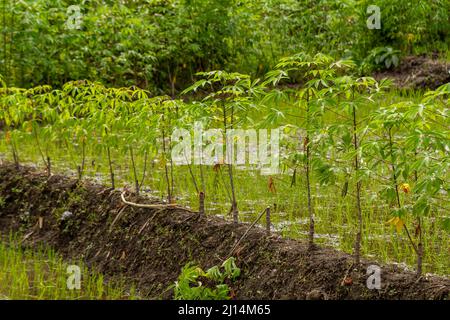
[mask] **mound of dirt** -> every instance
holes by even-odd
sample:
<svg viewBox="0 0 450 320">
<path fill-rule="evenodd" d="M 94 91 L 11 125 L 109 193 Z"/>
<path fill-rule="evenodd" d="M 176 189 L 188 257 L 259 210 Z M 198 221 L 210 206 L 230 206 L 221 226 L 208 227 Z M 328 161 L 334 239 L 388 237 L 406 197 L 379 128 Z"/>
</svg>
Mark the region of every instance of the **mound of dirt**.
<svg viewBox="0 0 450 320">
<path fill-rule="evenodd" d="M 6 237 L 10 231 L 21 232 L 24 245 L 33 247 L 43 243 L 54 248 L 67 259 L 81 258 L 90 266 L 110 277 L 120 275 L 135 283 L 141 293 L 147 298 L 172 298 L 172 291 L 167 289 L 176 279 L 185 263 L 193 261 L 205 268 L 221 263 L 241 236 L 247 231 L 249 224 L 233 224 L 215 216 L 209 217 L 178 208 L 157 209 L 139 208 L 126 205 L 121 200 L 120 193 L 89 182 L 80 183 L 73 179 L 63 176 L 47 176 L 43 173 L 24 167 L 17 169 L 13 166 L 4 165 L 0 167 L 0 233 Z M 375 262 L 363 261 L 361 266 L 352 268 L 352 256 L 332 249 L 319 247 L 311 253 L 304 242 L 284 239 L 275 234 L 268 237 L 263 230 L 257 227 L 252 229 L 238 247 L 234 255 L 242 272 L 241 277 L 231 286 L 236 299 L 449 299 L 450 279 L 432 276 L 417 280 L 413 273 L 399 270 L 393 265 L 381 266 L 381 290 L 371 290 L 367 288 L 367 267 Z M 150 203 L 151 199 L 127 195 L 128 200 L 140 203 Z"/>
<path fill-rule="evenodd" d="M 399 66 L 394 69 L 375 73 L 374 78 L 378 80 L 385 78 L 391 78 L 397 87 L 409 89 L 435 89 L 440 86 L 449 82 L 450 82 L 450 63 L 446 63 L 436 59 L 432 59 L 425 56 L 409 56 L 404 58 L 403 58 Z"/>
</svg>

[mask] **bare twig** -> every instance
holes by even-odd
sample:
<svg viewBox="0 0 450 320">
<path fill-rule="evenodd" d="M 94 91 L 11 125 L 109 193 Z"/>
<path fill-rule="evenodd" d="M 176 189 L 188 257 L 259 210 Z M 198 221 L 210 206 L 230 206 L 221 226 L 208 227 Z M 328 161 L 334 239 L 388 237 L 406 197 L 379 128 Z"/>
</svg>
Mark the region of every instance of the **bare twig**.
<svg viewBox="0 0 450 320">
<path fill-rule="evenodd" d="M 240 243 L 247 235 L 249 231 L 250 231 L 266 212 L 270 207 L 267 207 L 261 212 L 257 218 L 249 227 L 246 231 L 241 237 L 235 244 L 230 252 L 224 260 L 226 260 L 230 257 L 232 256 L 237 247 Z"/>
<path fill-rule="evenodd" d="M 116 222 L 121 216 L 123 212 L 126 207 L 127 206 L 123 206 L 118 212 L 115 218 L 111 224 L 110 229 L 109 227 L 109 232 L 111 232 L 113 227 Z"/>
<path fill-rule="evenodd" d="M 167 208 L 178 209 L 189 212 L 195 212 L 184 207 L 179 206 L 175 204 L 140 204 L 132 202 L 126 200 L 124 195 L 125 193 L 124 191 L 121 195 L 122 202 L 130 206 L 141 208 L 147 208 L 160 209 Z"/>
<path fill-rule="evenodd" d="M 141 233 L 148 225 L 153 219 L 159 211 L 156 211 L 143 225 L 138 232 L 138 235 L 141 234 Z"/>
</svg>

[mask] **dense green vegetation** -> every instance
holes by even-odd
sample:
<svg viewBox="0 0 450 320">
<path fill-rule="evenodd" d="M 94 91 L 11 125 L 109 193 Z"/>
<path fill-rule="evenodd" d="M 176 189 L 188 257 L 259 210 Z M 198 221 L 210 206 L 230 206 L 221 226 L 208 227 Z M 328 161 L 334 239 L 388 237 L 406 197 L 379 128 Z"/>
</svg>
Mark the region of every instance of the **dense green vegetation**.
<svg viewBox="0 0 450 320">
<path fill-rule="evenodd" d="M 136 88 L 109 88 L 87 81 L 68 82 L 61 90 L 42 85 L 31 89 L 2 88 L 0 120 L 5 128 L 0 150 L 18 165 L 23 159 L 44 164 L 49 174 L 54 167 L 74 170 L 80 180 L 88 174 L 101 177 L 115 188 L 117 180 L 131 182 L 136 193 L 149 189 L 167 197 L 169 203 L 177 201 L 197 207 L 199 191 L 206 195 L 207 211 L 227 212 L 229 207 L 235 222 L 239 220 L 239 206 L 249 219 L 263 208 L 275 204 L 274 219 L 281 225 L 288 223 L 287 234 L 301 237 L 306 228 L 312 246 L 318 231 L 325 238 L 337 236 L 337 244 L 345 250 L 353 251 L 358 262 L 360 251 L 390 260 L 414 261 L 416 255 L 420 274 L 423 259 L 431 270 L 444 273 L 448 266 L 448 242 L 448 167 L 449 129 L 447 124 L 449 85 L 412 97 L 401 97 L 388 91 L 387 83 L 365 77 L 359 78 L 352 76 L 353 63 L 349 60 L 337 61 L 322 54 L 311 56 L 300 54 L 284 59 L 260 81 L 238 73 L 212 72 L 198 75 L 203 78 L 187 89 L 186 93 L 211 87 L 202 100 L 186 102 L 166 96 L 153 96 L 147 91 Z M 283 134 L 280 143 L 281 172 L 268 177 L 260 174 L 258 166 L 248 165 L 238 168 L 222 159 L 213 164 L 177 166 L 173 164 L 172 148 L 179 138 L 171 134 L 178 128 L 191 129 L 196 120 L 206 128 L 282 128 Z M 399 235 L 405 231 L 406 237 L 386 244 L 387 229 L 385 223 L 395 225 Z M 277 85 L 294 77 L 304 85 L 295 89 L 278 90 Z M 434 253 L 424 256 L 424 246 Z M 246 204 L 240 204 L 240 199 L 246 199 Z M 203 145 L 212 143 L 205 138 Z M 306 215 L 309 222 L 301 222 Z M 329 221 L 341 221 L 337 225 Z"/>
<path fill-rule="evenodd" d="M 328 0 L 93 0 L 80 2 L 65 0 L 0 0 L 0 158 L 19 165 L 33 163 L 51 174 L 55 172 L 71 173 L 81 179 L 93 179 L 128 192 L 142 193 L 163 198 L 168 205 L 176 203 L 238 222 L 253 222 L 260 211 L 270 208 L 273 229 L 288 237 L 307 239 L 311 250 L 319 243 L 354 254 L 355 265 L 363 257 L 404 264 L 421 275 L 426 272 L 449 275 L 450 247 L 449 155 L 450 147 L 449 106 L 450 82 L 434 90 L 399 90 L 388 81 L 372 79 L 373 72 L 397 67 L 404 56 L 424 54 L 449 61 L 450 29 L 450 1 Z M 280 129 L 280 171 L 269 176 L 261 174 L 259 165 L 235 165 L 218 156 L 214 163 L 174 165 L 173 147 L 183 139 L 173 134 L 178 129 L 193 131 L 195 122 L 205 129 Z M 103 278 L 94 274 L 86 292 L 68 292 L 36 287 L 28 277 L 30 265 L 38 280 L 58 282 L 63 263 L 49 250 L 35 254 L 0 244 L 0 281 L 0 297 L 65 298 L 104 298 Z M 186 265 L 174 289 L 176 298 L 229 297 L 229 288 L 222 283 L 229 274 Z M 369 5 L 377 5 L 381 11 L 381 24 L 378 30 L 367 27 Z M 203 276 L 220 284 L 213 288 L 193 287 Z M 111 289 L 108 297 L 123 298 L 122 289 Z M 9 276 L 1 270 L 17 270 L 17 282 Z M 46 263 L 52 263 L 56 273 L 48 274 Z M 213 141 L 206 139 L 198 145 L 204 147 Z"/>
<path fill-rule="evenodd" d="M 450 2 L 443 0 L 428 1 L 388 0 L 367 1 L 345 0 L 298 0 L 148 0 L 128 1 L 96 0 L 86 1 L 50 0 L 2 0 L 0 4 L 0 19 L 2 26 L 0 41 L 0 72 L 9 86 L 29 87 L 46 84 L 59 87 L 71 80 L 86 79 L 114 86 L 136 85 L 154 92 L 161 91 L 172 94 L 193 81 L 195 72 L 222 69 L 261 76 L 281 58 L 301 51 L 310 53 L 325 52 L 337 58 L 351 58 L 359 64 L 361 73 L 369 72 L 380 59 L 383 64 L 385 49 L 401 50 L 402 54 L 416 53 L 446 52 L 450 41 Z M 381 10 L 381 29 L 368 29 L 365 22 L 371 14 L 366 12 L 369 5 L 378 5 Z M 68 8 L 77 4 L 79 10 Z"/>
<path fill-rule="evenodd" d="M 37 250 L 23 249 L 16 239 L 11 238 L 7 245 L 0 241 L 0 300 L 5 299 L 18 299 L 22 300 L 35 299 L 52 299 L 63 300 L 67 299 L 71 300 L 78 299 L 82 300 L 93 299 L 136 299 L 137 297 L 133 290 L 131 293 L 127 292 L 126 286 L 118 281 L 115 283 L 106 283 L 102 275 L 88 270 L 86 266 L 79 260 L 75 264 L 81 269 L 80 288 L 75 287 L 69 288 L 67 283 L 71 284 L 70 280 L 71 270 L 68 263 L 63 261 L 54 251 L 48 248 L 41 247 Z"/>
</svg>

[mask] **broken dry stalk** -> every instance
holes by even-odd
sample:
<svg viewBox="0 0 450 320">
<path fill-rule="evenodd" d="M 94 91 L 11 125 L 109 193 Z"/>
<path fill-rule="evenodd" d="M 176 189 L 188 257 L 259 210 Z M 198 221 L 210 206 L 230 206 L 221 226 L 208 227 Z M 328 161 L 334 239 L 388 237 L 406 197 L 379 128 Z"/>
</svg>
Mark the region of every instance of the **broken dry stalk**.
<svg viewBox="0 0 450 320">
<path fill-rule="evenodd" d="M 241 237 L 235 244 L 228 255 L 227 256 L 224 260 L 226 260 L 233 255 L 233 254 L 237 247 L 240 243 L 247 235 L 249 232 L 256 224 L 266 212 L 269 207 L 268 207 L 262 211 L 259 215 L 249 227 Z"/>
<path fill-rule="evenodd" d="M 189 212 L 194 213 L 194 211 L 192 211 L 184 207 L 179 206 L 176 204 L 171 203 L 169 204 L 140 204 L 128 201 L 125 198 L 125 192 L 121 193 L 121 198 L 122 202 L 130 206 L 141 208 L 159 209 L 172 208 L 178 209 Z"/>
<path fill-rule="evenodd" d="M 270 235 L 271 233 L 271 222 L 270 211 L 270 207 L 267 207 L 266 210 L 266 231 L 267 235 Z"/>
</svg>

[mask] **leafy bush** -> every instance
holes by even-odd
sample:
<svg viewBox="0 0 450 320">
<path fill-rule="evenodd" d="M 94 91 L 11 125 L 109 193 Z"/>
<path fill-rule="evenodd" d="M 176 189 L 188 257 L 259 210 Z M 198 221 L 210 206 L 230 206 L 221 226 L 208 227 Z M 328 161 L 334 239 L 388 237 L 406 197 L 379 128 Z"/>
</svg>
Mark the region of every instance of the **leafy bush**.
<svg viewBox="0 0 450 320">
<path fill-rule="evenodd" d="M 436 49 L 438 43 L 442 51 L 448 50 L 448 41 L 450 26 L 450 2 L 445 0 L 428 1 L 390 0 L 366 0 L 362 2 L 361 10 L 365 10 L 370 5 L 377 5 L 381 11 L 381 29 L 366 30 L 367 35 L 364 47 L 364 51 L 369 51 L 373 48 L 390 46 L 405 53 L 419 53 L 428 52 Z"/>
<path fill-rule="evenodd" d="M 169 0 L 122 2 L 94 0 L 79 5 L 81 17 L 80 28 L 71 29 L 66 26 L 71 13 L 68 9 L 72 1 L 29 0 L 3 4 L 0 10 L 9 15 L 3 20 L 4 34 L 1 56 L 3 68 L 0 72 L 5 75 L 9 83 L 27 87 L 45 83 L 59 86 L 70 80 L 86 79 L 97 80 L 117 86 L 137 85 L 141 87 L 173 90 L 176 85 L 184 86 L 181 80 L 190 82 L 195 72 L 226 65 L 231 53 L 228 39 L 232 35 L 234 26 L 230 20 L 229 1 L 221 0 L 202 1 L 198 0 Z"/>
<path fill-rule="evenodd" d="M 126 1 L 98 0 L 84 1 L 79 4 L 69 0 L 0 1 L 2 33 L 0 37 L 0 72 L 9 86 L 31 87 L 43 84 L 59 87 L 71 80 L 86 79 L 114 86 L 138 86 L 158 93 L 162 91 L 173 95 L 191 83 L 196 73 L 217 69 L 262 75 L 273 67 L 280 58 L 301 51 L 309 53 L 326 52 L 332 56 L 351 58 L 361 64 L 374 48 L 391 47 L 404 53 L 421 53 L 433 50 L 448 51 L 450 23 L 450 2 L 442 0 L 431 1 L 349 0 L 180 0 Z M 381 10 L 381 29 L 368 30 L 366 23 L 368 16 L 366 10 L 369 5 L 378 5 Z M 74 4 L 80 6 L 80 28 L 68 29 L 68 23 L 75 14 L 69 8 Z"/>
<path fill-rule="evenodd" d="M 391 47 L 378 47 L 373 49 L 364 61 L 361 67 L 362 69 L 370 72 L 375 70 L 384 69 L 396 68 L 399 64 L 401 51 L 399 50 L 395 50 Z"/>
<path fill-rule="evenodd" d="M 223 262 L 220 268 L 217 266 L 212 267 L 205 272 L 199 267 L 189 263 L 183 267 L 180 276 L 173 286 L 174 290 L 174 299 L 179 300 L 226 300 L 230 299 L 230 289 L 226 283 L 223 282 L 228 281 L 230 282 L 236 280 L 240 275 L 241 270 L 235 265 L 235 259 L 232 257 Z"/>
</svg>

